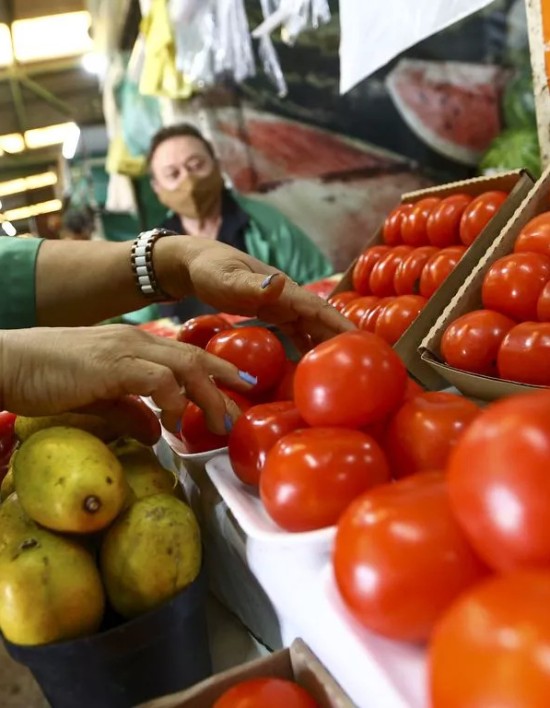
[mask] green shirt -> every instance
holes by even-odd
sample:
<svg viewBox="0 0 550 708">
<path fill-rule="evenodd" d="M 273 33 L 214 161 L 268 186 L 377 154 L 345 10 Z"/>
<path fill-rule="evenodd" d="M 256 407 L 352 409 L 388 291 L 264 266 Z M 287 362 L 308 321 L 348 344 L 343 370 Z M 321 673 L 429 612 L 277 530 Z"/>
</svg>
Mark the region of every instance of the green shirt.
<svg viewBox="0 0 550 708">
<path fill-rule="evenodd" d="M 0 300 L 0 329 L 26 328 L 36 326 L 36 263 L 38 252 L 43 240 L 35 238 L 0 237 L 0 271 L 2 280 L 3 290 Z"/>
</svg>

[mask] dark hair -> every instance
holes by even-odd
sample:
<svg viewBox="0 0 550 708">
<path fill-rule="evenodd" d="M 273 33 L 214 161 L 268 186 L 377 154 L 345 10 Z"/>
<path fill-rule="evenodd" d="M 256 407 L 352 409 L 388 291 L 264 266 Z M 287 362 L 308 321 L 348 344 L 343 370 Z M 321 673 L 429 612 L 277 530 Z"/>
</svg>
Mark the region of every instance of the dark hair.
<svg viewBox="0 0 550 708">
<path fill-rule="evenodd" d="M 174 137 L 192 137 L 200 141 L 206 148 L 211 157 L 215 159 L 215 152 L 210 142 L 202 135 L 200 131 L 191 124 L 184 123 L 174 125 L 165 127 L 159 130 L 152 138 L 147 158 L 148 165 L 150 165 L 153 156 L 157 148 L 165 141 Z"/>
</svg>

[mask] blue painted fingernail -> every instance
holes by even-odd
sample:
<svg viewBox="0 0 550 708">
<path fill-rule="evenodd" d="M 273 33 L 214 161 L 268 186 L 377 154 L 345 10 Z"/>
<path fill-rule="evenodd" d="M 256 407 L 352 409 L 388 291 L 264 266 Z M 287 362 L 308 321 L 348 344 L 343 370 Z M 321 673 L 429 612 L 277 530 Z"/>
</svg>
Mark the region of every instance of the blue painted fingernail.
<svg viewBox="0 0 550 708">
<path fill-rule="evenodd" d="M 231 417 L 227 412 L 224 417 L 224 422 L 227 433 L 230 433 L 233 427 L 233 422 Z"/>
<path fill-rule="evenodd" d="M 257 377 L 254 376 L 248 373 L 243 371 L 239 371 L 238 374 L 241 379 L 248 384 L 252 385 L 256 385 L 258 380 Z"/>
<path fill-rule="evenodd" d="M 178 434 L 181 433 L 182 427 L 182 418 L 178 419 L 176 426 L 176 431 Z"/>
<path fill-rule="evenodd" d="M 266 288 L 272 283 L 273 279 L 279 275 L 278 273 L 275 273 L 270 275 L 265 278 L 261 285 L 261 288 L 264 289 Z"/>
</svg>

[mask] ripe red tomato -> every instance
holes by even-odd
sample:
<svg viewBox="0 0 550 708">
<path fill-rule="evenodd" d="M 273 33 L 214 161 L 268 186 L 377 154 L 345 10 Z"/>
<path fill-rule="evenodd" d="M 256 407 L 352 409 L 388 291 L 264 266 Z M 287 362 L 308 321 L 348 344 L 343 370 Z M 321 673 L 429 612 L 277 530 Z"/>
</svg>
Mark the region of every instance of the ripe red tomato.
<svg viewBox="0 0 550 708">
<path fill-rule="evenodd" d="M 292 401 L 294 396 L 294 376 L 297 364 L 290 360 L 285 361 L 285 367 L 284 372 L 277 386 L 274 390 L 270 397 L 272 401 Z"/>
<path fill-rule="evenodd" d="M 378 245 L 367 248 L 359 257 L 354 267 L 352 275 L 353 288 L 361 295 L 366 295 L 371 294 L 369 282 L 371 273 L 377 262 L 391 251 L 390 247 L 386 245 Z"/>
<path fill-rule="evenodd" d="M 542 322 L 550 322 L 550 280 L 544 287 L 538 299 L 537 304 L 537 319 Z"/>
<path fill-rule="evenodd" d="M 373 438 L 357 430 L 320 427 L 300 430 L 287 434 L 269 451 L 260 478 L 260 495 L 268 515 L 283 529 L 294 532 L 304 532 L 334 525 L 350 502 L 365 491 L 390 479 L 389 469 L 383 452 Z"/>
<path fill-rule="evenodd" d="M 181 421 L 181 437 L 190 453 L 196 453 L 214 450 L 227 446 L 228 442 L 228 435 L 218 435 L 210 431 L 207 425 L 203 411 L 196 404 L 189 402 L 184 411 Z M 243 396 L 233 391 L 220 387 L 221 391 L 235 402 L 243 413 L 252 405 L 250 401 Z"/>
<path fill-rule="evenodd" d="M 427 262 L 422 271 L 420 279 L 420 294 L 426 298 L 430 298 L 433 294 L 441 285 L 452 271 L 464 254 L 466 250 L 464 246 L 453 246 L 441 250 L 430 258 Z"/>
<path fill-rule="evenodd" d="M 291 401 L 281 401 L 270 403 L 260 404 L 248 409 L 236 422 L 229 436 L 228 450 L 231 463 L 236 476 L 245 484 L 255 485 L 259 483 L 260 475 L 265 463 L 267 454 L 277 441 L 290 432 L 307 426 Z"/>
<path fill-rule="evenodd" d="M 385 306 L 376 321 L 375 329 L 375 333 L 391 345 L 395 344 L 402 335 L 417 317 L 425 305 L 428 300 L 418 295 L 403 295 L 393 299 L 393 301 Z"/>
<path fill-rule="evenodd" d="M 358 326 L 365 315 L 379 302 L 379 298 L 371 295 L 372 296 L 363 296 L 351 302 L 343 308 L 342 313 L 347 318 L 356 325 Z"/>
<path fill-rule="evenodd" d="M 412 253 L 412 247 L 403 245 L 394 247 L 388 254 L 382 256 L 374 266 L 371 273 L 369 281 L 370 292 L 374 295 L 381 297 L 395 295 L 394 279 L 397 269 L 405 257 Z"/>
<path fill-rule="evenodd" d="M 512 319 L 491 310 L 475 310 L 458 318 L 448 326 L 441 340 L 441 352 L 444 360 L 449 366 L 474 373 L 493 377 L 497 375 L 497 355 L 503 339 L 515 323 Z"/>
<path fill-rule="evenodd" d="M 384 448 L 388 457 L 393 476 L 397 479 L 430 469 L 444 469 L 450 454 L 463 432 L 477 416 L 480 410 L 476 404 L 461 396 L 443 392 L 427 392 L 415 396 L 403 404 L 391 418 L 386 433 Z"/>
<path fill-rule="evenodd" d="M 497 365 L 500 377 L 507 380 L 524 383 L 543 386 L 550 386 L 550 322 L 523 322 L 511 328 L 502 341 L 498 354 Z"/>
<path fill-rule="evenodd" d="M 408 212 L 403 220 L 401 227 L 402 242 L 414 247 L 429 245 L 427 230 L 427 225 L 428 219 L 432 212 L 441 201 L 438 197 L 429 197 L 420 200 L 412 205 L 412 209 Z"/>
<path fill-rule="evenodd" d="M 190 319 L 183 323 L 178 331 L 177 338 L 178 341 L 193 345 L 204 349 L 212 337 L 219 332 L 232 329 L 232 325 L 221 316 L 212 314 L 205 314 Z"/>
<path fill-rule="evenodd" d="M 550 457 L 550 391 L 538 391 L 524 395 L 515 395 L 492 404 L 484 410 L 462 435 L 450 458 L 448 468 L 449 490 L 452 506 L 458 520 L 477 551 L 487 564 L 499 570 L 506 570 L 521 566 L 547 565 L 550 561 L 550 526 L 548 522 L 548 510 L 550 506 L 550 476 L 547 471 Z"/>
<path fill-rule="evenodd" d="M 456 194 L 445 198 L 433 209 L 427 222 L 426 228 L 428 240 L 432 245 L 441 248 L 448 247 L 460 243 L 460 235 L 459 231 L 461 218 L 466 208 L 472 200 L 472 196 L 465 194 Z"/>
<path fill-rule="evenodd" d="M 379 298 L 378 303 L 372 308 L 365 312 L 359 323 L 359 329 L 365 330 L 374 333 L 377 321 L 386 306 L 394 300 L 393 296 L 392 297 Z"/>
<path fill-rule="evenodd" d="M 9 463 L 17 442 L 14 430 L 16 415 L 7 411 L 0 411 L 0 483 L 8 470 Z"/>
<path fill-rule="evenodd" d="M 283 679 L 271 677 L 267 678 L 255 678 L 240 682 L 225 692 L 213 703 L 213 708 L 319 708 L 319 704 L 312 698 L 308 692 L 296 683 Z"/>
<path fill-rule="evenodd" d="M 277 385 L 283 374 L 285 368 L 286 356 L 283 346 L 277 337 L 267 329 L 262 327 L 241 327 L 219 333 L 212 338 L 206 347 L 206 351 L 234 364 L 241 370 L 257 378 L 257 384 L 251 389 L 254 395 L 267 391 Z"/>
<path fill-rule="evenodd" d="M 550 594 L 550 572 L 546 571 L 521 571 L 491 578 L 468 591 L 446 613 L 436 627 L 431 644 L 429 658 L 431 708 L 498 707 L 547 708 L 550 694 L 550 664 L 545 660 L 550 644 L 550 615 L 548 611 L 548 598 Z"/>
<path fill-rule="evenodd" d="M 313 426 L 336 426 L 356 428 L 380 421 L 400 404 L 405 392 L 407 377 L 405 366 L 389 345 L 380 338 L 368 332 L 358 330 L 341 334 L 317 346 L 305 355 L 298 364 L 295 375 L 294 386 L 296 406 L 307 423 Z"/>
<path fill-rule="evenodd" d="M 383 227 L 383 242 L 390 246 L 395 246 L 402 243 L 401 227 L 406 214 L 412 209 L 412 205 L 408 204 L 401 204 L 394 208 L 388 215 L 385 220 Z"/>
<path fill-rule="evenodd" d="M 394 290 L 399 295 L 414 294 L 418 294 L 419 290 L 421 273 L 426 263 L 439 250 L 432 246 L 426 246 L 414 249 L 411 253 L 402 260 L 397 269 L 394 276 Z"/>
<path fill-rule="evenodd" d="M 332 296 L 328 299 L 328 303 L 336 309 L 341 312 L 348 303 L 360 297 L 359 293 L 352 291 L 342 291 Z"/>
<path fill-rule="evenodd" d="M 361 625 L 387 637 L 409 641 L 422 641 L 427 639 L 435 623 L 455 598 L 468 587 L 485 575 L 486 569 L 473 552 L 451 512 L 444 475 L 432 472 L 421 474 L 371 490 L 354 501 L 342 516 L 338 524 L 333 556 L 335 578 L 344 602 Z"/>
<path fill-rule="evenodd" d="M 498 211 L 508 196 L 507 193 L 500 191 L 491 191 L 480 195 L 472 200 L 465 210 L 462 216 L 459 229 L 460 233 L 460 239 L 464 245 L 469 246 L 481 233 L 487 224 Z"/>
<path fill-rule="evenodd" d="M 425 389 L 409 376 L 408 376 L 407 380 L 407 384 L 403 401 L 404 402 L 416 397 L 418 395 L 425 393 Z"/>
<path fill-rule="evenodd" d="M 535 320 L 537 315 L 537 302 L 543 288 L 550 279 L 550 258 L 537 253 L 513 253 L 505 256 L 495 261 L 486 272 L 482 287 L 482 299 L 485 309 L 492 309 L 518 321 Z"/>
<path fill-rule="evenodd" d="M 514 248 L 514 252 L 525 252 L 540 253 L 546 256 L 550 257 L 550 212 L 544 212 L 531 220 L 524 226 L 516 240 Z"/>
</svg>

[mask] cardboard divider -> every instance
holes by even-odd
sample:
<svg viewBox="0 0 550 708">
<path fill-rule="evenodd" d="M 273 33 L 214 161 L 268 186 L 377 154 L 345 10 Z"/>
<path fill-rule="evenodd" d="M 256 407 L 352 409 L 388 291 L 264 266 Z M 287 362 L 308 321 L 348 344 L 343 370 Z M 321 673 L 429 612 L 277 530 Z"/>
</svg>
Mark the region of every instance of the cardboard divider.
<svg viewBox="0 0 550 708">
<path fill-rule="evenodd" d="M 215 701 L 227 690 L 238 683 L 252 678 L 274 677 L 293 680 L 309 692 L 321 708 L 353 708 L 354 704 L 346 695 L 336 681 L 302 640 L 296 639 L 289 648 L 276 652 L 271 655 L 229 670 L 207 679 L 190 689 L 143 704 L 138 708 L 211 708 Z"/>
<path fill-rule="evenodd" d="M 465 193 L 473 196 L 477 196 L 487 191 L 505 191 L 509 193 L 508 198 L 471 246 L 442 285 L 432 296 L 423 310 L 394 346 L 412 376 L 428 390 L 438 390 L 448 386 L 447 379 L 434 367 L 421 358 L 418 352 L 419 346 L 458 289 L 499 235 L 533 187 L 534 181 L 525 169 L 495 175 L 475 178 L 424 189 L 402 195 L 401 203 L 413 203 L 428 197 L 437 197 L 444 198 L 457 193 Z M 353 289 L 352 275 L 357 259 L 355 259 L 346 271 L 332 294 Z M 365 244 L 364 249 L 383 242 L 383 225 L 381 225 Z"/>
<path fill-rule="evenodd" d="M 523 227 L 533 218 L 544 211 L 550 211 L 550 168 L 548 168 L 520 205 L 511 220 L 490 246 L 482 258 L 452 297 L 420 344 L 419 351 L 423 363 L 467 396 L 472 396 L 487 401 L 514 394 L 523 393 L 543 387 L 514 382 L 473 374 L 450 367 L 443 362 L 440 350 L 441 339 L 448 326 L 459 317 L 468 312 L 483 308 L 481 296 L 482 285 L 486 272 L 495 261 L 513 251 L 515 241 Z"/>
</svg>

